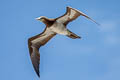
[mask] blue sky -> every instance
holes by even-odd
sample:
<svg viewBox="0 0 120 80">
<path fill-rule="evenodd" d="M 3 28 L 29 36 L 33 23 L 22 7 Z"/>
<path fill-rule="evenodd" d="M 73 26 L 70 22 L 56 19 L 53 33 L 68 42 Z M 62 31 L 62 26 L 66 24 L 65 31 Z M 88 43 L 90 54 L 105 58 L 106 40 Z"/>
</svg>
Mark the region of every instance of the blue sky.
<svg viewBox="0 0 120 80">
<path fill-rule="evenodd" d="M 118 0 L 0 0 L 0 37 L 1 35 L 0 42 L 1 46 L 0 47 L 0 52 L 1 50 L 0 57 L 0 80 L 120 80 L 120 75 L 119 77 L 120 71 L 120 28 L 120 8 L 119 10 L 120 4 L 119 6 L 120 1 Z M 28 38 L 40 33 L 44 30 L 45 26 L 44 24 L 34 19 L 37 17 L 42 16 L 46 16 L 49 18 L 55 18 L 64 14 L 66 10 L 66 6 L 70 6 L 79 10 L 85 13 L 95 20 L 101 24 L 101 26 L 98 26 L 94 23 L 81 16 L 79 18 L 68 25 L 68 29 L 69 29 L 78 35 L 82 36 L 82 40 L 78 39 L 74 40 L 69 38 L 65 36 L 59 35 L 56 36 L 52 39 L 44 46 L 40 49 L 41 57 L 40 72 L 41 78 L 39 79 L 33 69 L 28 50 L 27 42 Z"/>
</svg>

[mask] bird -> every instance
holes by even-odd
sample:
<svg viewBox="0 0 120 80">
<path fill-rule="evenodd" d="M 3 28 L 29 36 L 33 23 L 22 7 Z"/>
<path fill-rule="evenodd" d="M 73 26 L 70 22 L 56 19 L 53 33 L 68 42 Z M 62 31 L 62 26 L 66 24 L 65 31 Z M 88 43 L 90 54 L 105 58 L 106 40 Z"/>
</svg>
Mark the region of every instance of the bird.
<svg viewBox="0 0 120 80">
<path fill-rule="evenodd" d="M 67 25 L 70 21 L 71 22 L 76 19 L 80 16 L 82 16 L 86 17 L 86 18 L 91 20 L 97 24 L 100 25 L 97 22 L 92 19 L 82 12 L 76 9 L 69 6 L 67 7 L 66 8 L 66 14 L 65 12 L 62 16 L 52 19 L 50 19 L 44 16 L 41 16 L 35 19 L 38 20 L 44 23 L 46 26 L 43 32 L 39 34 L 32 37 L 28 38 L 28 46 L 31 60 L 35 71 L 39 78 L 40 76 L 39 66 L 40 64 L 40 55 L 39 51 L 40 47 L 44 46 L 48 41 L 56 35 L 58 34 L 68 36 L 69 38 L 76 39 L 81 39 L 81 37 L 72 32 L 68 29 L 67 30 Z"/>
</svg>

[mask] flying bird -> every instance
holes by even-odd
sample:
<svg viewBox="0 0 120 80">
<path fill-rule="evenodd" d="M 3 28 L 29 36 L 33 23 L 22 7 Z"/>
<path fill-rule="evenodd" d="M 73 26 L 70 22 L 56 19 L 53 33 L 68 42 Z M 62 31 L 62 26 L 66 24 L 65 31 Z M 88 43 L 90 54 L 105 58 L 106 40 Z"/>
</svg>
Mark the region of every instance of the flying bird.
<svg viewBox="0 0 120 80">
<path fill-rule="evenodd" d="M 39 67 L 40 61 L 40 57 L 39 48 L 44 45 L 53 37 L 57 34 L 59 34 L 67 36 L 73 39 L 81 38 L 81 37 L 72 32 L 66 28 L 68 23 L 74 20 L 80 16 L 80 15 L 85 17 L 91 20 L 97 24 L 100 25 L 92 19 L 82 12 L 73 8 L 69 7 L 67 7 L 66 13 L 63 15 L 59 17 L 54 19 L 50 19 L 44 16 L 39 17 L 37 18 L 36 19 L 44 23 L 46 26 L 45 30 L 41 33 L 28 39 L 28 46 L 31 60 L 35 71 L 40 78 Z"/>
</svg>

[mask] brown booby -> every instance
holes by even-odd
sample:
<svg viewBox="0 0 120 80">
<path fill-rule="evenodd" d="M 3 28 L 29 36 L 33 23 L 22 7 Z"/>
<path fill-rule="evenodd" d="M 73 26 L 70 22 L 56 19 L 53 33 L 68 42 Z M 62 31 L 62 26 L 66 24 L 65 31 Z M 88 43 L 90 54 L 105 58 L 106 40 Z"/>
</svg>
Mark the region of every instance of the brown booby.
<svg viewBox="0 0 120 80">
<path fill-rule="evenodd" d="M 70 7 L 67 7 L 67 10 L 65 14 L 64 15 L 54 19 L 48 19 L 48 18 L 43 16 L 36 18 L 38 20 L 44 23 L 46 26 L 45 30 L 41 33 L 28 39 L 28 44 L 30 56 L 34 69 L 39 77 L 40 77 L 39 71 L 40 57 L 39 48 L 44 45 L 53 37 L 57 34 L 65 35 L 73 39 L 81 38 L 81 37 L 72 32 L 66 28 L 67 24 L 72 21 L 74 20 L 81 15 L 82 16 L 83 16 L 93 21 L 97 24 L 99 23 L 97 23 L 85 14 L 83 13 L 82 12 Z"/>
</svg>

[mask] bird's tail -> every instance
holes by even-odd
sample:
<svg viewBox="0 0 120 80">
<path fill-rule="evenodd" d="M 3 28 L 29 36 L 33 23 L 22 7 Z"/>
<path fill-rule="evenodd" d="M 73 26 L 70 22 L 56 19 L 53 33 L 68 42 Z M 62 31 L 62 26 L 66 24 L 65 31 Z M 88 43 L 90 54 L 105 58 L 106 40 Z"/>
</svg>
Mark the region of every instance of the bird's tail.
<svg viewBox="0 0 120 80">
<path fill-rule="evenodd" d="M 67 36 L 73 39 L 80 38 L 82 38 L 80 36 L 76 35 L 76 34 L 71 32 L 71 31 L 68 30 L 68 32 Z"/>
</svg>

